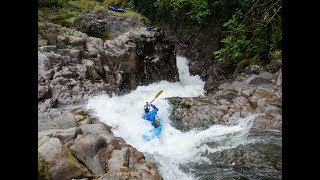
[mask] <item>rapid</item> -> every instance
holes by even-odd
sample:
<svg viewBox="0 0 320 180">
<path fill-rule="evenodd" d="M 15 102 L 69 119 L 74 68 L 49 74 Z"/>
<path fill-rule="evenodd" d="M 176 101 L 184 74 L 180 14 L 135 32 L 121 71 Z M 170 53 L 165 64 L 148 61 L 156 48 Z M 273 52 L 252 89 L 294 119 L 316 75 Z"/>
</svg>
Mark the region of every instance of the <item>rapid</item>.
<svg viewBox="0 0 320 180">
<path fill-rule="evenodd" d="M 121 96 L 117 96 L 101 95 L 93 97 L 87 103 L 86 108 L 92 110 L 95 116 L 99 117 L 100 121 L 112 126 L 112 130 L 115 136 L 122 137 L 127 143 L 132 145 L 145 154 L 147 160 L 155 163 L 158 167 L 161 175 L 165 180 L 178 179 L 199 179 L 198 173 L 193 170 L 194 164 L 210 166 L 213 162 L 210 158 L 210 154 L 228 149 L 234 148 L 242 144 L 250 143 L 246 136 L 255 118 L 255 114 L 242 119 L 231 119 L 228 124 L 222 125 L 213 125 L 209 128 L 204 130 L 199 130 L 195 129 L 188 132 L 183 132 L 171 126 L 170 119 L 171 106 L 165 98 L 174 97 L 188 97 L 205 96 L 204 83 L 199 76 L 190 76 L 187 58 L 177 56 L 177 64 L 180 82 L 172 82 L 162 81 L 145 86 L 140 86 L 135 90 L 128 94 Z M 143 107 L 147 101 L 151 101 L 160 90 L 164 92 L 152 103 L 159 109 L 158 114 L 163 119 L 163 129 L 159 138 L 147 142 L 142 139 L 142 134 L 152 128 L 151 124 L 142 118 L 143 111 Z"/>
</svg>

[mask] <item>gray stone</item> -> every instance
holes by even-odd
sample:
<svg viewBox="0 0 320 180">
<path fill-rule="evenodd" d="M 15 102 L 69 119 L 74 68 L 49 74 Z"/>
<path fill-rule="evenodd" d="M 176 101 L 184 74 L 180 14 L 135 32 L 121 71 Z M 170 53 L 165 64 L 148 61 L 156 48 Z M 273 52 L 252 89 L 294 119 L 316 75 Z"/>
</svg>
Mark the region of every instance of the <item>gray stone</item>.
<svg viewBox="0 0 320 180">
<path fill-rule="evenodd" d="M 125 166 L 129 166 L 129 162 L 130 152 L 129 148 L 124 148 L 121 150 L 114 150 L 111 155 L 111 157 L 108 161 L 108 167 L 110 172 L 115 171 L 119 171 L 120 167 Z"/>
<path fill-rule="evenodd" d="M 38 148 L 38 151 L 41 155 L 47 164 L 49 169 L 50 179 L 56 180 L 63 179 L 69 179 L 79 177 L 90 177 L 91 175 L 87 169 L 87 168 L 82 165 L 72 154 L 68 148 L 64 145 L 61 142 L 58 138 L 51 138 L 48 140 Z"/>
<path fill-rule="evenodd" d="M 101 153 L 103 153 L 104 149 L 102 148 L 106 147 L 107 143 L 106 143 L 105 139 L 98 135 L 89 134 L 81 137 L 77 138 L 73 144 L 70 148 L 75 157 L 85 164 L 88 169 L 96 175 L 104 174 L 106 173 L 105 169 L 105 165 L 103 161 L 102 160 Z"/>
</svg>

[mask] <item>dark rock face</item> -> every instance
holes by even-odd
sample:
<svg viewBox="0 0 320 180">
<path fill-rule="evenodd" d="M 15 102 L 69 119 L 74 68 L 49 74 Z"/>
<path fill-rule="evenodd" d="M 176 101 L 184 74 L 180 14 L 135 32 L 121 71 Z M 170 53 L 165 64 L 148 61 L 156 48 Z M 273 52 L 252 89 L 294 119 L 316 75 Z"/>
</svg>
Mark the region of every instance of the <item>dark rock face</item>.
<svg viewBox="0 0 320 180">
<path fill-rule="evenodd" d="M 72 25 L 72 27 L 82 32 L 94 37 L 100 37 L 105 36 L 103 37 L 109 38 L 117 36 L 134 28 L 139 26 L 143 26 L 143 23 L 139 21 L 136 17 L 131 16 L 127 17 L 122 17 L 116 16 L 102 9 L 98 9 L 100 10 L 93 11 L 76 18 Z"/>
<path fill-rule="evenodd" d="M 233 71 L 232 67 L 230 67 L 215 60 L 213 60 L 213 52 L 219 49 L 219 38 L 220 34 L 216 32 L 212 32 L 208 30 L 202 29 L 198 27 L 185 27 L 178 24 L 164 26 L 165 32 L 169 39 L 176 43 L 176 50 L 178 54 L 186 57 L 189 61 L 190 75 L 199 75 L 202 80 L 206 81 L 205 88 L 206 91 L 211 90 L 216 90 L 219 85 L 227 79 L 227 78 Z"/>
<path fill-rule="evenodd" d="M 39 90 L 38 94 L 39 106 L 39 111 L 41 112 L 56 106 L 82 102 L 90 96 L 102 93 L 113 94 L 111 93 L 120 94 L 128 92 L 140 85 L 146 85 L 157 81 L 166 80 L 173 82 L 178 80 L 178 73 L 175 59 L 176 57 L 174 44 L 166 38 L 160 30 L 146 31 L 144 27 L 138 28 L 122 34 L 112 40 L 104 41 L 98 38 L 91 37 L 81 32 L 59 26 L 48 22 L 45 26 L 39 29 L 40 37 L 44 39 L 48 43 L 44 46 L 39 47 L 38 54 L 38 84 Z"/>
</svg>

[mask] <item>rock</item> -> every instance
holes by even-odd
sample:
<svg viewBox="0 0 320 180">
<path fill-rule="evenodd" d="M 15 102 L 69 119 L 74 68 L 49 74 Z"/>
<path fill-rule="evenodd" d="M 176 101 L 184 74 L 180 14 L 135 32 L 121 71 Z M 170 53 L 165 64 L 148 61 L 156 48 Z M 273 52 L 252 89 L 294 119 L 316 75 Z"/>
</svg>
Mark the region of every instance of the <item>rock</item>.
<svg viewBox="0 0 320 180">
<path fill-rule="evenodd" d="M 209 98 L 205 97 L 178 98 L 174 97 L 175 98 L 168 98 L 169 102 L 173 107 L 173 109 L 171 112 L 170 118 L 173 126 L 178 129 L 182 131 L 188 131 L 194 128 L 198 128 L 202 129 L 209 128 L 211 125 L 225 122 L 224 116 L 228 108 L 226 105 L 222 106 L 219 106 L 220 103 L 215 104 Z M 215 102 L 217 101 L 213 100 Z"/>
<path fill-rule="evenodd" d="M 42 101 L 46 99 L 52 98 L 52 93 L 50 88 L 51 87 L 47 85 L 43 86 L 39 85 L 41 86 L 38 86 L 38 101 Z"/>
<path fill-rule="evenodd" d="M 84 124 L 80 126 L 81 130 L 83 133 L 84 134 L 107 134 L 111 133 L 111 127 L 101 123 L 96 123 L 98 124 Z"/>
<path fill-rule="evenodd" d="M 282 126 L 282 119 L 280 120 L 278 120 L 270 116 L 262 115 L 256 118 L 252 127 L 250 131 L 253 132 L 262 132 L 274 130 L 281 130 Z"/>
<path fill-rule="evenodd" d="M 141 22 L 134 18 L 129 16 L 130 17 L 124 17 L 116 16 L 111 13 L 110 13 L 103 9 L 98 9 L 98 10 L 85 14 L 76 18 L 72 25 L 74 28 L 91 36 L 97 37 L 101 37 L 105 36 L 107 38 L 114 37 L 122 33 L 126 32 L 135 27 L 139 26 L 143 26 L 142 22 Z"/>
<path fill-rule="evenodd" d="M 52 108 L 56 107 L 57 102 L 56 99 L 50 98 L 52 99 L 47 99 L 42 102 L 39 102 L 38 107 L 38 113 L 41 114 L 45 112 L 45 111 L 49 111 L 51 107 Z"/>
<path fill-rule="evenodd" d="M 44 54 L 39 51 L 38 52 L 38 72 L 39 76 L 45 79 L 46 80 L 52 79 L 53 76 L 52 65 L 49 59 Z"/>
<path fill-rule="evenodd" d="M 73 59 L 73 58 L 77 59 L 81 59 L 82 57 L 82 51 L 77 49 L 70 49 L 70 58 Z"/>
<path fill-rule="evenodd" d="M 43 158 L 38 151 L 38 179 L 49 180 L 50 178 L 49 174 L 48 170 L 49 171 L 47 166 Z"/>
<path fill-rule="evenodd" d="M 130 152 L 129 148 L 124 148 L 121 150 L 114 150 L 111 155 L 111 157 L 108 161 L 108 166 L 109 172 L 115 171 L 119 171 L 121 166 L 129 166 L 129 162 Z"/>
<path fill-rule="evenodd" d="M 162 32 L 152 31 L 145 31 L 145 28 L 140 28 L 120 35 L 114 39 L 105 41 L 104 46 L 108 68 L 117 74 L 119 74 L 113 77 L 118 77 L 113 81 L 120 87 L 120 91 L 125 91 L 129 89 L 134 89 L 141 84 L 147 85 L 154 82 L 165 80 L 172 82 L 178 80 L 178 76 L 176 64 L 176 58 L 174 50 L 174 45 L 171 41 L 166 40 Z M 158 42 L 157 39 L 163 39 L 162 42 Z M 122 74 L 117 73 L 122 71 Z"/>
<path fill-rule="evenodd" d="M 145 158 L 145 157 L 143 153 L 139 151 L 135 151 L 134 156 L 139 160 L 143 158 Z"/>
<path fill-rule="evenodd" d="M 180 98 L 176 97 L 168 99 L 172 107 L 170 118 L 173 126 L 178 129 L 184 131 L 188 131 L 194 128 L 203 129 L 208 128 L 214 124 L 222 124 L 227 123 L 230 119 L 243 118 L 255 113 L 265 114 L 268 118 L 275 122 L 282 122 L 282 116 L 281 112 L 282 104 L 281 96 L 282 97 L 281 87 L 277 86 L 273 81 L 275 74 L 259 70 L 260 74 L 250 74 L 252 75 L 239 74 L 231 80 L 223 83 L 214 91 L 210 94 L 204 97 L 186 97 Z M 281 123 L 275 123 L 277 128 L 281 127 Z M 260 126 L 264 126 L 262 120 Z"/>
<path fill-rule="evenodd" d="M 88 54 L 88 58 L 94 58 L 98 57 L 98 56 L 102 51 L 103 53 L 103 41 L 101 39 L 92 37 L 89 37 L 89 39 L 86 43 L 86 51 Z"/>
<path fill-rule="evenodd" d="M 282 149 L 281 144 L 277 144 L 273 143 L 272 144 L 258 143 L 253 143 L 251 144 L 241 145 L 235 148 L 230 149 L 223 151 L 217 153 L 210 158 L 211 161 L 217 163 L 213 167 L 218 165 L 230 167 L 230 168 L 234 169 L 236 177 L 246 175 L 248 179 L 281 179 L 282 171 L 281 165 L 282 165 L 281 158 L 282 160 Z M 222 170 L 221 176 L 226 178 L 230 176 L 229 172 L 225 174 Z M 229 179 L 234 179 L 233 177 Z"/>
<path fill-rule="evenodd" d="M 257 65 L 252 65 L 250 66 L 245 68 L 244 71 L 249 74 L 259 74 L 259 72 L 261 69 L 261 67 Z"/>
<path fill-rule="evenodd" d="M 276 85 L 280 86 L 281 84 L 282 86 L 282 72 L 280 68 L 280 71 L 278 77 L 276 81 Z"/>
<path fill-rule="evenodd" d="M 263 78 L 261 79 L 272 80 L 273 76 L 273 74 L 269 72 L 263 71 L 262 70 L 259 74 L 259 77 Z"/>
<path fill-rule="evenodd" d="M 38 132 L 38 139 L 42 137 L 43 136 L 54 137 L 59 139 L 64 143 L 66 143 L 71 140 L 76 138 L 78 133 L 80 133 L 80 130 L 81 129 L 73 127 L 75 128 L 63 129 L 55 129 L 42 131 Z"/>
<path fill-rule="evenodd" d="M 104 153 L 104 146 L 105 148 L 107 144 L 105 140 L 105 139 L 98 135 L 89 134 L 81 137 L 78 137 L 70 148 L 71 151 L 77 159 L 84 163 L 87 168 L 96 175 L 104 174 L 106 173 L 105 169 L 105 165 L 102 156 L 101 158 L 103 151 Z"/>
<path fill-rule="evenodd" d="M 39 47 L 39 50 L 43 52 L 51 52 L 56 50 L 57 49 L 56 45 L 51 45 L 47 46 L 46 45 Z"/>
<path fill-rule="evenodd" d="M 257 87 L 253 95 L 252 99 L 270 98 L 274 95 L 274 91 L 273 89 L 260 86 L 258 87 Z"/>
<path fill-rule="evenodd" d="M 39 95 L 39 101 L 43 101 L 47 98 L 51 98 L 56 101 L 56 106 L 66 105 L 76 103 L 87 100 L 88 97 L 104 93 L 107 94 L 122 94 L 130 91 L 141 85 L 146 85 L 154 82 L 163 80 L 174 81 L 178 81 L 178 75 L 175 58 L 174 44 L 166 38 L 161 30 L 146 31 L 144 27 L 134 29 L 130 28 L 127 33 L 122 34 L 110 41 L 104 43 L 102 39 L 91 37 L 78 31 L 50 23 L 45 23 L 47 24 L 39 29 L 39 35 L 42 39 L 47 40 L 49 45 L 43 47 L 39 47 L 38 54 L 38 84 L 47 88 L 41 87 Z M 48 106 L 43 106 L 38 110 L 42 112 L 51 108 Z M 121 18 L 114 22 L 121 23 Z"/>
<path fill-rule="evenodd" d="M 69 110 L 58 110 L 54 111 L 55 110 L 51 111 L 41 114 L 38 115 L 38 132 L 41 131 L 53 129 L 66 129 L 74 127 L 77 127 L 76 118 L 74 114 Z"/>
<path fill-rule="evenodd" d="M 277 60 L 271 63 L 266 66 L 266 70 L 269 72 L 274 73 L 280 70 L 282 66 L 282 64 L 281 60 Z"/>
<path fill-rule="evenodd" d="M 272 84 L 272 81 L 270 80 L 265 79 L 258 77 L 253 79 L 249 82 L 249 85 L 255 85 L 268 84 Z"/>
<path fill-rule="evenodd" d="M 91 177 L 91 175 L 88 171 L 86 167 L 85 167 L 75 158 L 67 147 L 61 143 L 61 141 L 57 138 L 50 138 L 50 139 L 43 144 L 43 145 L 38 148 L 38 151 L 48 166 L 50 177 L 50 179 L 68 179 L 80 177 Z"/>
</svg>

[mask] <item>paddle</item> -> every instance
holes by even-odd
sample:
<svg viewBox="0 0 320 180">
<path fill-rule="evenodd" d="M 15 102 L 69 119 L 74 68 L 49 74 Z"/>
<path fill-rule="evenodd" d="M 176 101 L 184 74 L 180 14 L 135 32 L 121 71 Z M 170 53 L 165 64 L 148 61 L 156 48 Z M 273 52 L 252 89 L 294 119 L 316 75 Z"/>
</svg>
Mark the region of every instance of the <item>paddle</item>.
<svg viewBox="0 0 320 180">
<path fill-rule="evenodd" d="M 164 90 L 160 90 L 155 97 L 148 105 L 150 106 L 153 101 L 158 97 L 160 96 L 160 95 L 163 91 Z"/>
</svg>

